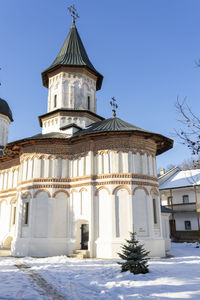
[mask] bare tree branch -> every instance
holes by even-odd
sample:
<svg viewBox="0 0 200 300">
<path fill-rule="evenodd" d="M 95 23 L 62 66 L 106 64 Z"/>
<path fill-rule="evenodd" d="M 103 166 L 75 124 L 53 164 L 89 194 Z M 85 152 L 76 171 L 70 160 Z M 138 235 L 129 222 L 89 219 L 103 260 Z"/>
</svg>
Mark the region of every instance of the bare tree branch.
<svg viewBox="0 0 200 300">
<path fill-rule="evenodd" d="M 198 155 L 200 152 L 200 120 L 193 112 L 190 107 L 187 103 L 185 97 L 182 103 L 180 103 L 179 99 L 177 96 L 177 101 L 175 105 L 177 112 L 181 118 L 180 117 L 177 121 L 182 124 L 182 128 L 179 130 L 175 130 L 176 135 L 179 139 L 181 143 L 185 145 L 191 150 L 193 155 Z M 200 65 L 200 60 L 199 63 Z"/>
</svg>

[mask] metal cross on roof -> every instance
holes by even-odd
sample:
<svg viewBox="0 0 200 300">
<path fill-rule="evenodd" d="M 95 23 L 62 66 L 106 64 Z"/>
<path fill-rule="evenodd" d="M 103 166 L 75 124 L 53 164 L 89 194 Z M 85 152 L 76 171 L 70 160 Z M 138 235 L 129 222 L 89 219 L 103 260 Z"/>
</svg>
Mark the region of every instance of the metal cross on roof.
<svg viewBox="0 0 200 300">
<path fill-rule="evenodd" d="M 112 97 L 112 101 L 111 99 L 110 104 L 112 107 L 113 117 L 116 117 L 116 111 L 118 107 L 118 105 L 117 105 L 115 97 Z"/>
<path fill-rule="evenodd" d="M 73 19 L 73 24 L 75 24 L 75 21 L 78 17 L 79 19 L 79 16 L 77 12 L 77 10 L 74 5 L 70 5 L 72 6 L 68 7 L 69 12 L 70 12 Z"/>
</svg>

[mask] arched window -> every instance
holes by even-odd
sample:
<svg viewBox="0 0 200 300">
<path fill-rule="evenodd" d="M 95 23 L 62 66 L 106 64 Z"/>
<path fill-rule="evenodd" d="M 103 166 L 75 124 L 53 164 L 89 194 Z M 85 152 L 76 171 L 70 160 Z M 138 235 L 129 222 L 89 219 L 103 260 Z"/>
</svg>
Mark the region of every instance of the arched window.
<svg viewBox="0 0 200 300">
<path fill-rule="evenodd" d="M 15 225 L 16 223 L 16 204 L 12 206 L 12 225 Z"/>
<path fill-rule="evenodd" d="M 57 95 L 54 95 L 54 108 L 57 107 Z"/>
<path fill-rule="evenodd" d="M 88 96 L 87 103 L 88 110 L 90 110 L 90 96 Z"/>
<path fill-rule="evenodd" d="M 158 223 L 157 216 L 157 210 L 156 199 L 153 198 L 153 210 L 154 224 L 156 225 Z"/>
<path fill-rule="evenodd" d="M 28 225 L 29 223 L 29 218 L 30 202 L 30 195 L 27 195 L 23 200 L 23 225 Z"/>
<path fill-rule="evenodd" d="M 25 202 L 24 205 L 24 225 L 28 225 L 29 213 L 29 202 Z"/>
</svg>

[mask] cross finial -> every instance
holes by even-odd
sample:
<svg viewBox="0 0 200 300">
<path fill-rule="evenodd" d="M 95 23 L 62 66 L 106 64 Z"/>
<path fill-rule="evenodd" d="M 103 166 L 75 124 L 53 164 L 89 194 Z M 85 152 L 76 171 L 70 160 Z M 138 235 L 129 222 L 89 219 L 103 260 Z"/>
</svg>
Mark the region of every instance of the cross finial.
<svg viewBox="0 0 200 300">
<path fill-rule="evenodd" d="M 118 105 L 117 105 L 115 97 L 112 97 L 112 101 L 111 99 L 110 104 L 112 107 L 113 117 L 116 117 L 116 111 L 118 107 Z"/>
<path fill-rule="evenodd" d="M 70 12 L 73 19 L 72 25 L 73 24 L 75 24 L 75 21 L 78 17 L 79 19 L 79 16 L 77 12 L 77 10 L 74 5 L 70 5 L 72 6 L 68 7 L 69 12 Z"/>
</svg>

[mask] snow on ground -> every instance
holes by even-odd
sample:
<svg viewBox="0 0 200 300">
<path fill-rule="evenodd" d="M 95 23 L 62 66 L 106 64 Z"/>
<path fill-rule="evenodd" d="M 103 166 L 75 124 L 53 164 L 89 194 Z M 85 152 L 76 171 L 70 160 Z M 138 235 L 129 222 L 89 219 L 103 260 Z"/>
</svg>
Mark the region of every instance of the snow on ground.
<svg viewBox="0 0 200 300">
<path fill-rule="evenodd" d="M 16 264 L 25 263 L 32 268 L 28 270 L 38 274 L 57 290 L 57 292 L 68 300 L 112 300 L 153 299 L 200 299 L 200 248 L 196 248 L 196 244 L 177 244 L 173 243 L 171 253 L 174 257 L 163 259 L 152 259 L 149 261 L 150 273 L 139 275 L 132 275 L 130 272 L 120 273 L 120 267 L 115 260 L 100 260 L 94 259 L 83 260 L 68 258 L 65 256 L 42 258 L 32 258 L 28 257 L 24 258 L 0 258 L 0 300 L 11 300 L 20 299 L 35 300 L 52 299 L 44 295 L 34 281 L 24 272 L 15 267 Z"/>
</svg>

